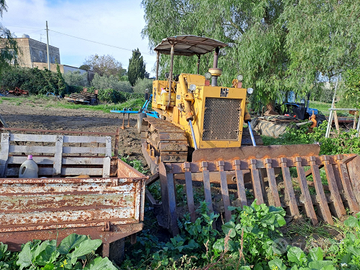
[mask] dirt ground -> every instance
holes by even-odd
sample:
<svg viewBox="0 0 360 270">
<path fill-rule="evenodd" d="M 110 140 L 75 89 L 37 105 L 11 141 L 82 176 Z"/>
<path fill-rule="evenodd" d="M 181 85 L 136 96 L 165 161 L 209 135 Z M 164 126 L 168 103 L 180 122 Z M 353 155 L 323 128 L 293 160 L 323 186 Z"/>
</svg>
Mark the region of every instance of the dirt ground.
<svg viewBox="0 0 360 270">
<path fill-rule="evenodd" d="M 85 108 L 71 109 L 58 108 L 54 106 L 60 102 L 66 103 L 67 101 L 46 100 L 42 99 L 36 100 L 23 97 L 0 98 L 0 114 L 8 127 L 15 128 L 54 130 L 63 130 L 85 132 L 95 132 L 116 133 L 118 128 L 122 126 L 122 114 L 90 110 Z M 130 128 L 123 129 L 119 129 L 120 135 L 118 147 L 120 156 L 128 157 L 132 160 L 137 159 L 141 160 L 145 165 L 146 163 L 141 152 L 141 148 L 140 135 L 136 133 L 135 124 L 136 126 L 136 116 L 131 116 L 130 121 Z M 127 119 L 125 119 L 125 127 L 127 124 Z"/>
</svg>

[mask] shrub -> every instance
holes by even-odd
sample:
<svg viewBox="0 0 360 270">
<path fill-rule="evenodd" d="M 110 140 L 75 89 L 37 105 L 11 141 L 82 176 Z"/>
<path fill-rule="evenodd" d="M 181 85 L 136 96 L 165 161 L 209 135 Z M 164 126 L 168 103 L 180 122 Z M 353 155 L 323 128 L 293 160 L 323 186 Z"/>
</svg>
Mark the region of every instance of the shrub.
<svg viewBox="0 0 360 270">
<path fill-rule="evenodd" d="M 144 94 L 146 89 L 148 89 L 148 92 L 151 93 L 152 89 L 152 82 L 154 82 L 150 79 L 145 78 L 143 79 L 138 79 L 135 84 L 134 89 L 134 93 L 139 93 Z"/>
<path fill-rule="evenodd" d="M 19 87 L 20 89 L 27 90 L 32 94 L 36 95 L 39 94 L 45 94 L 51 92 L 57 95 L 62 95 L 67 93 L 67 86 L 62 77 L 61 73 L 57 72 L 57 73 L 52 72 L 46 69 L 41 70 L 37 68 L 29 68 L 15 67 L 17 68 L 12 68 L 3 73 L 0 79 L 0 85 L 7 90 L 12 90 L 16 88 L 14 87 Z"/>
<path fill-rule="evenodd" d="M 89 84 L 87 78 L 87 73 L 81 74 L 80 71 L 75 71 L 73 72 L 68 72 L 63 75 L 65 82 L 70 86 L 78 86 L 87 87 Z"/>
<path fill-rule="evenodd" d="M 119 81 L 118 78 L 112 75 L 108 77 L 106 76 L 100 76 L 99 74 L 95 74 L 94 78 L 91 83 L 91 85 L 96 89 L 100 89 L 98 90 L 105 89 L 113 89 L 117 91 L 126 92 L 133 92 L 132 88 L 129 82 L 127 81 Z"/>
<path fill-rule="evenodd" d="M 114 103 L 125 102 L 126 100 L 126 98 L 123 92 L 112 89 L 103 89 L 98 91 L 98 99 L 103 102 Z"/>
</svg>

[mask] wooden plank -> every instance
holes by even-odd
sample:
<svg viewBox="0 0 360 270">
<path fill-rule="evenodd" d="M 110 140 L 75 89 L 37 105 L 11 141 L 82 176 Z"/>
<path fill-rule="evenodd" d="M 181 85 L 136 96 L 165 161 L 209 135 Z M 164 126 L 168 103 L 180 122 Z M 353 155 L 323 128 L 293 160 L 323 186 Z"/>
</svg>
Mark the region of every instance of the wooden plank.
<svg viewBox="0 0 360 270">
<path fill-rule="evenodd" d="M 193 188 L 192 177 L 190 169 L 190 163 L 186 162 L 184 163 L 185 179 L 186 191 L 188 210 L 189 208 L 190 217 L 192 222 L 195 222 L 196 218 L 195 208 L 194 199 Z"/>
<path fill-rule="evenodd" d="M 104 163 L 104 157 L 97 157 L 93 156 L 95 157 L 63 157 L 62 160 L 62 165 L 103 165 Z"/>
<path fill-rule="evenodd" d="M 104 137 L 88 136 L 64 136 L 64 143 L 106 143 L 108 137 Z"/>
<path fill-rule="evenodd" d="M 57 135 L 56 138 L 55 148 L 54 163 L 54 175 L 60 175 L 61 173 L 62 163 L 63 145 L 63 135 Z"/>
<path fill-rule="evenodd" d="M 257 204 L 259 205 L 264 203 L 264 200 L 262 192 L 262 187 L 261 185 L 259 171 L 256 166 L 257 162 L 257 160 L 256 159 L 252 159 L 249 161 L 249 165 L 251 169 L 251 173 L 253 188 L 255 197 L 257 200 Z"/>
<path fill-rule="evenodd" d="M 88 153 L 95 154 L 106 154 L 106 148 L 90 147 L 63 147 L 63 153 L 66 154 L 90 154 Z"/>
<path fill-rule="evenodd" d="M 108 136 L 106 138 L 106 147 L 105 156 L 111 158 L 112 156 L 111 140 L 111 138 L 112 137 Z"/>
<path fill-rule="evenodd" d="M 54 157 L 38 156 L 33 156 L 33 160 L 39 165 L 53 165 L 54 163 Z M 25 156 L 10 156 L 8 160 L 8 165 L 11 164 L 15 164 L 19 165 L 23 163 L 27 158 L 27 156 L 23 155 Z"/>
<path fill-rule="evenodd" d="M 0 162 L 0 177 L 4 177 L 6 175 L 6 171 L 9 153 L 10 140 L 10 137 L 8 133 L 2 133 L 1 136 L 1 143 Z"/>
<path fill-rule="evenodd" d="M 315 157 L 310 157 L 310 163 L 312 171 L 313 178 L 317 195 L 317 200 L 320 206 L 320 211 L 325 221 L 331 225 L 334 223 L 332 217 L 329 207 L 327 199 L 325 195 L 321 180 L 319 168 L 317 164 L 315 162 Z"/>
<path fill-rule="evenodd" d="M 340 176 L 346 199 L 347 199 L 350 209 L 353 213 L 358 213 L 360 210 L 360 208 L 356 200 L 356 198 L 352 189 L 352 188 L 349 175 L 347 169 L 346 165 L 342 161 L 342 155 L 337 155 L 336 158 L 338 165 Z"/>
<path fill-rule="evenodd" d="M 103 171 L 102 175 L 105 179 L 106 178 L 110 176 L 111 158 L 111 157 L 104 157 L 103 160 Z"/>
<path fill-rule="evenodd" d="M 11 134 L 10 137 L 10 141 L 14 141 L 31 142 L 48 142 L 55 143 L 57 135 L 46 135 L 28 134 Z"/>
<path fill-rule="evenodd" d="M 237 186 L 238 199 L 239 199 L 241 206 L 242 207 L 246 205 L 247 205 L 246 191 L 245 189 L 243 173 L 240 169 L 240 165 L 241 161 L 239 160 L 234 160 L 235 171 Z"/>
<path fill-rule="evenodd" d="M 315 212 L 310 194 L 308 187 L 306 178 L 306 174 L 303 167 L 302 166 L 302 161 L 301 157 L 296 157 L 295 160 L 298 178 L 299 183 L 301 190 L 303 198 L 302 201 L 304 204 L 306 213 L 314 225 L 318 224 L 318 220 Z"/>
<path fill-rule="evenodd" d="M 274 204 L 277 207 L 281 207 L 281 204 L 279 195 L 276 183 L 275 172 L 274 174 L 274 169 L 272 166 L 272 159 L 265 159 L 266 169 L 268 180 L 269 186 Z"/>
<path fill-rule="evenodd" d="M 69 168 L 62 168 L 61 171 L 61 175 L 68 176 L 86 175 L 93 176 L 102 176 L 103 172 L 103 169 L 101 168 L 71 168 L 67 167 Z"/>
<path fill-rule="evenodd" d="M 201 162 L 202 169 L 203 175 L 204 191 L 205 197 L 205 201 L 207 204 L 209 211 L 212 212 L 214 211 L 213 208 L 211 190 L 210 179 L 208 167 L 208 163 L 206 162 Z"/>
<path fill-rule="evenodd" d="M 39 153 L 48 154 L 54 154 L 55 152 L 55 148 L 52 146 L 26 146 L 10 145 L 9 150 L 10 153 L 23 153 L 31 155 L 34 154 L 41 154 Z"/>
<path fill-rule="evenodd" d="M 341 217 L 346 215 L 346 211 L 343 204 L 338 188 L 333 168 L 329 161 L 329 157 L 327 156 L 322 156 L 323 161 L 328 182 L 330 191 L 331 193 L 331 197 L 335 210 L 335 214 L 337 218 L 341 218 Z"/>
<path fill-rule="evenodd" d="M 288 159 L 284 158 L 280 158 L 282 173 L 286 192 L 288 197 L 288 202 L 290 209 L 291 214 L 296 218 L 300 216 L 300 215 L 293 187 L 289 168 L 287 164 Z"/>
<path fill-rule="evenodd" d="M 222 196 L 224 207 L 225 217 L 225 221 L 227 222 L 231 220 L 231 212 L 228 208 L 230 205 L 229 193 L 228 188 L 226 176 L 226 172 L 224 170 L 224 161 L 218 161 L 218 165 L 220 174 L 220 180 L 221 178 L 220 184 L 221 188 Z"/>
</svg>

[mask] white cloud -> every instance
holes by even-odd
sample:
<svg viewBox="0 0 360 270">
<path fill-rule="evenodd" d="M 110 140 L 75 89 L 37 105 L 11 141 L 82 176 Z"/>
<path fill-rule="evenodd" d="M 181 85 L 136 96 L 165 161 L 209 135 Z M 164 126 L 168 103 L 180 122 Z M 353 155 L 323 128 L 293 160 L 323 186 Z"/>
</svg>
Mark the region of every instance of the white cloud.
<svg viewBox="0 0 360 270">
<path fill-rule="evenodd" d="M 122 63 L 123 67 L 127 68 L 129 59 L 131 58 L 131 50 L 139 48 L 145 60 L 147 71 L 153 74 L 152 70 L 157 57 L 151 53 L 148 47 L 148 41 L 141 38 L 141 31 L 145 24 L 143 17 L 144 13 L 139 1 L 124 0 L 120 1 L 109 0 L 97 1 L 92 0 L 88 1 L 78 0 L 69 1 L 57 0 L 7 0 L 8 12 L 5 12 L 1 20 L 2 24 L 13 32 L 20 38 L 23 34 L 29 34 L 31 38 L 46 42 L 45 22 L 48 21 L 50 31 L 49 32 L 50 44 L 59 48 L 61 57 L 61 63 L 76 66 L 80 66 L 88 56 L 95 54 L 103 55 L 109 54 Z M 71 37 L 74 36 L 127 49 L 129 50 L 124 50 L 106 46 Z M 56 32 L 64 33 L 70 36 L 57 33 Z"/>
</svg>

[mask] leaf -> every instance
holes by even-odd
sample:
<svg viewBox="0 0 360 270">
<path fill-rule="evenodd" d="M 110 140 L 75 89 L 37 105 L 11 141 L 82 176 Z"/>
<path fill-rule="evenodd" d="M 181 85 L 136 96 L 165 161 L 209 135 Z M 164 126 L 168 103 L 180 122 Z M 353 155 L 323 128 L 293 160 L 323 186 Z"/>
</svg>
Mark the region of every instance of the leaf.
<svg viewBox="0 0 360 270">
<path fill-rule="evenodd" d="M 213 245 L 213 249 L 219 253 L 223 252 L 224 250 L 224 238 L 220 238 L 222 239 L 218 239 Z"/>
<path fill-rule="evenodd" d="M 4 244 L 1 242 L 0 243 L 0 260 L 4 260 L 3 259 L 7 253 L 8 245 Z"/>
<path fill-rule="evenodd" d="M 305 253 L 299 248 L 297 247 L 291 247 L 288 251 L 287 256 L 289 261 L 292 262 L 293 262 L 301 266 L 302 265 L 307 261 Z"/>
<path fill-rule="evenodd" d="M 101 257 L 97 257 L 88 265 L 83 269 L 87 270 L 85 269 L 92 270 L 117 270 L 117 269 L 113 264 L 107 257 L 103 258 Z"/>
<path fill-rule="evenodd" d="M 58 248 L 58 252 L 61 254 L 67 254 L 73 249 L 78 246 L 89 237 L 85 236 L 87 235 L 78 235 L 74 233 L 68 236 L 62 240 Z"/>
<path fill-rule="evenodd" d="M 59 254 L 56 250 L 56 240 L 47 240 L 45 241 L 44 241 L 38 246 L 34 252 L 34 261 L 33 259 L 34 264 L 42 266 L 45 266 L 46 264 L 54 262 L 56 258 Z"/>
<path fill-rule="evenodd" d="M 79 257 L 86 255 L 94 251 L 102 244 L 102 240 L 98 239 L 92 240 L 88 238 L 85 241 L 81 242 L 79 246 L 75 248 L 75 249 L 72 253 L 68 254 L 69 258 L 70 256 L 71 264 L 75 264 L 75 263 Z"/>
<path fill-rule="evenodd" d="M 280 259 L 276 259 L 272 260 L 268 262 L 268 267 L 269 265 L 270 269 L 285 270 L 287 269 L 282 260 Z"/>
<path fill-rule="evenodd" d="M 352 216 L 351 216 L 343 223 L 347 226 L 352 228 L 355 227 L 359 226 L 358 221 L 358 219 Z"/>
<path fill-rule="evenodd" d="M 309 252 L 309 256 L 312 261 L 319 261 L 323 260 L 324 253 L 322 249 L 319 247 L 318 247 L 311 249 Z"/>
<path fill-rule="evenodd" d="M 323 261 L 318 261 L 310 262 L 309 265 L 310 268 L 316 270 L 333 270 L 337 269 L 333 266 L 333 262 L 332 261 L 328 261 L 322 260 Z"/>
<path fill-rule="evenodd" d="M 232 221 L 230 221 L 226 223 L 222 226 L 223 232 L 226 234 L 224 235 L 228 235 L 232 238 L 236 236 L 236 232 L 235 228 L 236 226 L 234 222 Z"/>
<path fill-rule="evenodd" d="M 18 256 L 18 261 L 15 263 L 20 266 L 20 270 L 27 267 L 31 265 L 32 263 L 33 256 L 30 248 L 31 242 L 27 242 L 23 247 L 21 251 Z"/>
</svg>

